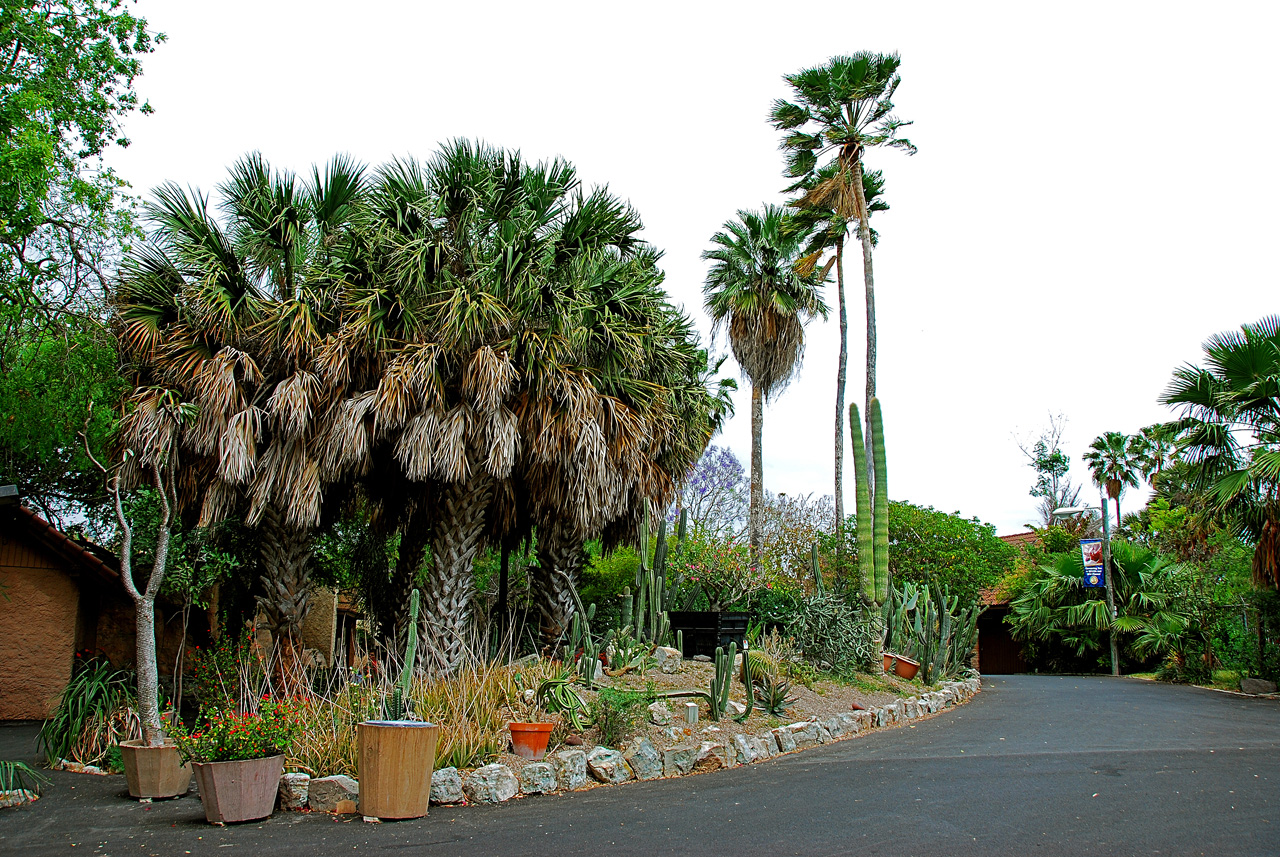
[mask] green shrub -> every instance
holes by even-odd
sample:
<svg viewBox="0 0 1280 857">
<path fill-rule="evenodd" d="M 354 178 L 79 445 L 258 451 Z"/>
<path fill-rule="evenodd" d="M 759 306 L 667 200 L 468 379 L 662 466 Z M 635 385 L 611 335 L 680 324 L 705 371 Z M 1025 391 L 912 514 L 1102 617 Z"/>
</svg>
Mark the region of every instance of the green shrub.
<svg viewBox="0 0 1280 857">
<path fill-rule="evenodd" d="M 70 680 L 64 690 L 54 711 L 41 727 L 38 740 L 50 766 L 64 758 L 84 764 L 99 764 L 113 744 L 141 736 L 136 715 L 132 710 L 134 698 L 134 684 L 132 671 L 114 668 L 104 657 L 85 658 L 77 653 Z"/>
<path fill-rule="evenodd" d="M 654 697 L 652 693 L 640 691 L 628 691 L 605 687 L 601 687 L 589 706 L 590 717 L 599 734 L 599 743 L 606 746 L 618 747 L 631 731 L 638 727 L 644 709 Z"/>
</svg>

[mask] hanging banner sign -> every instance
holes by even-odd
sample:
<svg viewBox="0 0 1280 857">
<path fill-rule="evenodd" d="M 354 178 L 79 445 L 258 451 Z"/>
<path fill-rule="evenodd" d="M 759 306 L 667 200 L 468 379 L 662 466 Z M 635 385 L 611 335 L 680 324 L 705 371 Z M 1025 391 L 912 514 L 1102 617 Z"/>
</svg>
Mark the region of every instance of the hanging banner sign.
<svg viewBox="0 0 1280 857">
<path fill-rule="evenodd" d="M 1105 587 L 1103 555 L 1103 544 L 1101 539 L 1082 539 L 1080 543 L 1084 569 L 1083 586 L 1088 587 Z"/>
</svg>

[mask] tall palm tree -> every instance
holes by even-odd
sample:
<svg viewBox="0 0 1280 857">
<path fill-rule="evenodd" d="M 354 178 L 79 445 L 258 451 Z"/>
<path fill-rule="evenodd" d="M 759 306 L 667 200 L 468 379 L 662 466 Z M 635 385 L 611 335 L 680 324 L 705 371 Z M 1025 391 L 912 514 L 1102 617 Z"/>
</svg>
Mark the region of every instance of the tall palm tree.
<svg viewBox="0 0 1280 857">
<path fill-rule="evenodd" d="M 212 214 L 207 197 L 168 184 L 159 188 L 144 212 L 151 235 L 123 261 L 115 303 L 115 322 L 122 353 L 138 388 L 123 429 L 137 444 L 158 404 L 153 391 L 168 387 L 198 408 L 198 416 L 182 433 L 177 492 L 181 506 L 199 509 L 201 523 L 211 523 L 239 511 L 260 533 L 263 594 L 258 598 L 271 631 L 283 642 L 296 646 L 308 607 L 311 535 L 320 520 L 324 480 L 314 439 L 341 388 L 322 384 L 311 366 L 312 356 L 336 323 L 334 297 L 341 282 L 341 260 L 363 185 L 363 167 L 342 156 L 302 181 L 289 172 L 275 171 L 256 152 L 236 163 L 221 190 L 222 219 Z"/>
<path fill-rule="evenodd" d="M 828 310 L 820 295 L 820 276 L 799 274 L 795 266 L 802 248 L 802 238 L 782 208 L 770 205 L 761 212 L 742 210 L 712 238 L 714 248 L 703 253 L 703 258 L 712 262 L 704 283 L 704 304 L 713 321 L 713 334 L 727 327 L 730 346 L 744 376 L 752 383 L 752 437 L 749 539 L 753 563 L 758 563 L 762 546 L 763 477 L 762 468 L 763 401 L 782 392 L 799 367 L 804 349 L 804 322 L 816 315 L 826 318 Z"/>
<path fill-rule="evenodd" d="M 847 224 L 857 223 L 862 252 L 867 325 L 865 413 L 870 420 L 870 401 L 876 397 L 876 360 L 877 350 L 872 253 L 873 242 L 869 222 L 871 210 L 865 189 L 863 160 L 866 149 L 883 146 L 899 148 L 912 155 L 917 149 L 897 132 L 908 123 L 894 117 L 892 98 L 900 82 L 898 55 L 861 52 L 832 58 L 826 64 L 784 76 L 793 91 L 794 101 L 775 100 L 770 119 L 776 129 L 789 132 L 780 146 L 787 154 L 786 174 L 797 181 L 787 190 L 804 192 L 794 205 L 831 210 Z M 835 415 L 836 509 L 843 510 L 842 474 L 845 364 L 847 360 L 847 332 L 842 270 L 843 230 L 836 248 L 841 343 Z M 873 469 L 868 446 L 868 472 Z"/>
<path fill-rule="evenodd" d="M 1280 589 L 1280 316 L 1270 316 L 1232 331 L 1216 334 L 1204 342 L 1205 366 L 1186 365 L 1177 369 L 1160 402 L 1181 410 L 1181 419 L 1174 424 L 1180 433 L 1178 445 L 1194 487 L 1206 492 L 1217 509 L 1230 511 L 1256 545 L 1253 560 L 1254 585 Z"/>
<path fill-rule="evenodd" d="M 1094 440 L 1082 458 L 1089 467 L 1094 481 L 1116 504 L 1116 517 L 1117 527 L 1121 524 L 1120 496 L 1126 487 L 1139 487 L 1138 476 L 1140 464 L 1135 454 L 1136 450 L 1131 438 L 1120 432 L 1111 431 L 1105 433 Z"/>
<path fill-rule="evenodd" d="M 1160 476 L 1178 461 L 1176 438 L 1176 429 L 1166 424 L 1154 424 L 1142 428 L 1131 440 L 1143 478 L 1154 488 Z"/>
</svg>

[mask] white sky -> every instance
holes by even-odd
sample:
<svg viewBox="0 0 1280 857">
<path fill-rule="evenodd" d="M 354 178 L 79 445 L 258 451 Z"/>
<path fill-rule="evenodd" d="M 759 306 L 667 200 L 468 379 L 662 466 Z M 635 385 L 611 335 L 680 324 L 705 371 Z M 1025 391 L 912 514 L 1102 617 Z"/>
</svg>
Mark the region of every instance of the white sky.
<svg viewBox="0 0 1280 857">
<path fill-rule="evenodd" d="M 236 157 L 258 148 L 277 166 L 301 170 L 343 151 L 376 165 L 395 155 L 429 156 L 440 140 L 476 136 L 536 159 L 564 155 L 588 183 L 606 183 L 641 212 L 649 241 L 666 252 L 667 289 L 709 330 L 700 297 L 708 239 L 737 209 L 782 201 L 781 153 L 766 119 L 773 98 L 788 95 L 782 75 L 853 50 L 897 51 L 904 57 L 896 105 L 919 155 L 872 153 L 868 163 L 884 170 L 891 211 L 875 216 L 879 389 L 885 412 L 891 497 L 989 520 L 1006 534 L 1035 519 L 1031 474 L 1014 439 L 1037 435 L 1052 411 L 1069 417 L 1065 443 L 1077 483 L 1087 479 L 1079 454 L 1103 430 L 1132 432 L 1169 414 L 1155 402 L 1177 364 L 1198 360 L 1206 336 L 1277 311 L 1274 254 L 1280 175 L 1276 157 L 1279 6 L 1273 4 L 1085 3 L 640 3 L 184 2 L 141 0 L 135 10 L 170 38 L 147 62 L 138 89 L 157 112 L 128 122 L 133 145 L 111 160 L 140 193 L 167 179 L 212 190 Z M 765 412 L 765 481 L 772 491 L 831 493 L 837 326 L 813 324 L 801 377 Z M 845 258 L 850 291 L 850 398 L 861 402 L 864 348 L 860 261 L 856 243 Z M 736 416 L 720 439 L 747 462 L 750 448 L 749 387 L 743 383 Z"/>
</svg>

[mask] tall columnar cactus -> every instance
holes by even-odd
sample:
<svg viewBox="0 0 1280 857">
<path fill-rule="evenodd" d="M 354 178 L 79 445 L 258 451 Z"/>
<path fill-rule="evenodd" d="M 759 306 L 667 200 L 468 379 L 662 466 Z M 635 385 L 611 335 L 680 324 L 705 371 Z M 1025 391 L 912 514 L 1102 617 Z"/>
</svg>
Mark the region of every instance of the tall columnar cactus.
<svg viewBox="0 0 1280 857">
<path fill-rule="evenodd" d="M 889 538 L 887 468 L 881 407 L 878 398 L 872 398 L 870 405 L 872 455 L 874 464 L 873 540 L 874 546 L 875 603 L 882 604 L 888 596 L 889 576 L 888 548 Z"/>
<path fill-rule="evenodd" d="M 879 400 L 873 398 L 871 403 L 872 457 L 875 469 L 874 490 L 874 503 L 859 415 L 856 403 L 849 406 L 850 428 L 855 468 L 856 514 L 859 570 L 864 603 L 877 608 L 884 604 L 888 596 L 888 513 L 887 468 L 883 439 L 883 425 Z"/>
<path fill-rule="evenodd" d="M 390 697 L 384 704 L 384 718 L 390 720 L 403 720 L 413 711 L 410 697 L 412 677 L 415 668 L 418 642 L 418 621 L 420 594 L 416 588 L 411 591 L 409 606 L 409 615 L 406 650 L 401 674 L 392 690 Z"/>
<path fill-rule="evenodd" d="M 722 718 L 727 706 L 733 675 L 733 666 L 736 659 L 737 649 L 736 642 L 731 642 L 728 653 L 721 647 L 717 647 L 714 660 L 715 672 L 710 685 L 710 716 L 713 721 L 718 721 Z"/>
<path fill-rule="evenodd" d="M 670 547 L 666 537 L 667 525 L 665 517 L 659 524 L 653 562 L 649 563 L 648 546 L 650 527 L 650 512 L 646 508 L 640 529 L 640 562 L 636 576 L 636 591 L 633 610 L 623 609 L 626 614 L 634 613 L 637 638 L 655 645 L 667 644 L 670 634 L 670 627 L 668 615 L 670 602 L 680 581 L 668 577 L 667 570 Z M 686 533 L 687 511 L 682 511 L 677 535 L 676 550 L 682 545 Z"/>
</svg>

